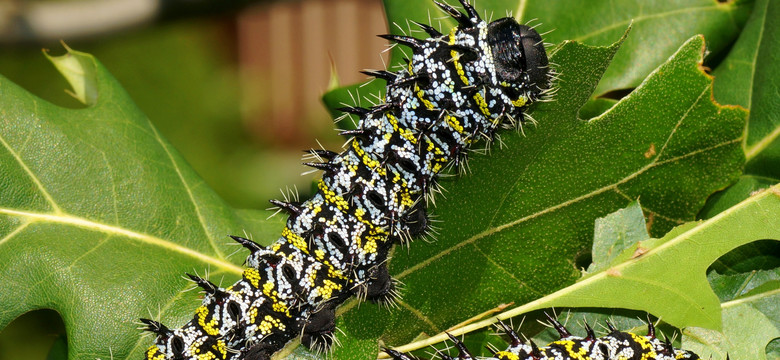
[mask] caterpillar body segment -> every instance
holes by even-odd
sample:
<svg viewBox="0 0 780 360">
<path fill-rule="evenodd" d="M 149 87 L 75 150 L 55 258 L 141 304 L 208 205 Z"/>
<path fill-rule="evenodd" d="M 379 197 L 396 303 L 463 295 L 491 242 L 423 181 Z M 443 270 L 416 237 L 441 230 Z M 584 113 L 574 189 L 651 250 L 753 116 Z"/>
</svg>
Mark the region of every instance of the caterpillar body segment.
<svg viewBox="0 0 780 360">
<path fill-rule="evenodd" d="M 523 119 L 524 108 L 544 95 L 551 81 L 547 58 L 539 33 L 507 17 L 486 24 L 472 6 L 461 0 L 465 14 L 446 4 L 436 4 L 457 20 L 458 26 L 445 35 L 426 25 L 421 28 L 433 37 L 426 39 L 389 35 L 383 37 L 412 49 L 413 54 L 408 67 L 400 72 L 372 71 L 365 72 L 388 82 L 384 103 L 368 109 L 350 107 L 343 110 L 361 117 L 358 129 L 347 132 L 352 138 L 342 153 L 319 150 L 311 151 L 311 156 L 322 161 L 307 164 L 323 172 L 316 194 L 304 202 L 276 201 L 271 203 L 290 214 L 280 238 L 270 246 L 263 247 L 247 239 L 235 236 L 231 237 L 250 251 L 242 278 L 232 286 L 221 288 L 199 277 L 190 276 L 193 281 L 204 289 L 204 298 L 193 319 L 180 328 L 171 329 L 155 321 L 144 319 L 145 329 L 157 335 L 155 343 L 145 353 L 146 360 L 212 360 L 239 359 L 266 360 L 293 338 L 300 337 L 303 344 L 316 349 L 325 349 L 334 341 L 335 307 L 353 295 L 379 302 L 390 302 L 397 293 L 386 266 L 389 249 L 404 239 L 425 232 L 429 224 L 424 197 L 429 193 L 437 175 L 480 138 L 490 139 L 502 123 Z"/>
<path fill-rule="evenodd" d="M 603 337 L 597 338 L 593 330 L 585 323 L 586 337 L 581 337 L 573 335 L 559 322 L 548 314 L 545 314 L 552 325 L 558 332 L 560 339 L 541 348 L 531 340 L 525 340 L 506 324 L 500 322 L 499 327 L 510 339 L 510 345 L 503 351 L 494 351 L 491 357 L 479 357 L 484 360 L 700 360 L 699 356 L 692 352 L 674 348 L 668 338 L 663 341 L 655 337 L 655 329 L 652 323 L 648 323 L 648 334 L 644 336 L 617 330 L 611 323 L 607 322 L 610 332 Z M 467 360 L 476 359 L 459 339 L 450 335 L 450 339 L 459 353 L 453 357 L 439 353 L 438 358 L 442 360 Z M 394 360 L 423 360 L 409 354 L 403 353 L 390 349 L 383 350 Z"/>
</svg>

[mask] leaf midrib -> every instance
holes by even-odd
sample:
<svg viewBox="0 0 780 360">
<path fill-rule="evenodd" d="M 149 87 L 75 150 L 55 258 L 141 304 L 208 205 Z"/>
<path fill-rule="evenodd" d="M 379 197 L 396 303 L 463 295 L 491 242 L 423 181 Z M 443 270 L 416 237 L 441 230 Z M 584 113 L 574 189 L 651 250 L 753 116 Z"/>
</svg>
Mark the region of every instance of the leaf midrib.
<svg viewBox="0 0 780 360">
<path fill-rule="evenodd" d="M 5 208 L 0 208 L 0 214 L 24 218 L 28 220 L 28 224 L 36 222 L 47 222 L 68 225 L 94 231 L 115 235 L 122 236 L 178 253 L 195 259 L 202 262 L 213 265 L 228 272 L 234 273 L 239 275 L 243 272 L 242 268 L 224 260 L 219 258 L 210 256 L 167 240 L 154 236 L 111 225 L 105 224 L 91 220 L 66 214 L 52 214 L 23 211 Z M 7 236 L 4 241 L 9 239 Z"/>
</svg>

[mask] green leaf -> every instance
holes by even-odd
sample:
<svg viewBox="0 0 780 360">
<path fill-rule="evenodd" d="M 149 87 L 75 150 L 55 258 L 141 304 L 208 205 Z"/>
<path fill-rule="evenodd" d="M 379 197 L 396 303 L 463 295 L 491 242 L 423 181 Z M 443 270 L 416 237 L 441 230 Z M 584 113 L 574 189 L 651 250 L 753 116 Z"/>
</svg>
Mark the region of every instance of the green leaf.
<svg viewBox="0 0 780 360">
<path fill-rule="evenodd" d="M 43 52 L 46 56 L 69 83 L 74 90 L 70 94 L 83 104 L 88 105 L 95 105 L 97 101 L 97 79 L 94 67 L 89 64 L 89 58 L 81 55 L 64 45 L 68 51 L 65 55 L 59 56 L 50 56 L 47 52 Z"/>
<path fill-rule="evenodd" d="M 739 274 L 759 269 L 771 269 L 780 266 L 780 242 L 772 241 L 758 241 L 740 247 L 718 259 L 711 267 L 711 271 L 723 274 Z M 752 175 L 743 175 L 736 183 L 723 190 L 712 195 L 698 215 L 699 218 L 708 219 L 731 207 L 755 194 L 780 182 L 780 180 Z"/>
<path fill-rule="evenodd" d="M 68 58 L 69 82 L 85 85 L 75 93 L 91 94 L 88 108 L 74 110 L 58 107 L 37 98 L 0 76 L 0 204 L 0 282 L 5 287 L 0 294 L 0 329 L 22 314 L 38 309 L 53 309 L 60 314 L 67 330 L 69 359 L 83 359 L 138 358 L 151 343 L 149 337 L 140 337 L 135 321 L 140 317 L 160 318 L 172 326 L 179 326 L 191 318 L 199 295 L 182 276 L 185 272 L 210 273 L 211 279 L 231 283 L 239 277 L 244 254 L 228 257 L 237 250 L 225 235 L 245 231 L 268 244 L 277 237 L 282 225 L 280 219 L 265 221 L 266 212 L 232 210 L 214 194 L 160 135 L 100 63 L 90 55 L 70 50 L 63 58 L 53 58 L 56 64 Z"/>
<path fill-rule="evenodd" d="M 619 2 L 603 1 L 574 2 L 554 1 L 510 1 L 517 6 L 506 8 L 517 9 L 513 15 L 524 22 L 536 18 L 542 24 L 539 28 L 543 31 L 554 30 L 544 37 L 547 42 L 558 43 L 567 40 L 574 40 L 593 45 L 607 46 L 618 38 L 628 25 L 632 24 L 632 34 L 621 47 L 594 92 L 598 96 L 614 90 L 634 88 L 640 84 L 650 72 L 663 63 L 678 49 L 679 45 L 695 34 L 702 34 L 707 40 L 708 50 L 717 54 L 726 49 L 739 33 L 749 14 L 753 1 L 686 0 L 673 2 L 663 1 L 623 1 Z M 496 14 L 503 15 L 500 5 L 495 7 Z"/>
<path fill-rule="evenodd" d="M 721 303 L 704 275 L 707 267 L 719 257 L 738 246 L 762 239 L 780 240 L 780 184 L 750 198 L 709 220 L 686 224 L 675 229 L 662 238 L 645 241 L 638 245 L 644 248 L 641 254 L 614 261 L 607 270 L 586 276 L 575 284 L 535 301 L 499 314 L 498 319 L 505 319 L 539 309 L 554 307 L 579 307 L 586 306 L 612 308 L 619 307 L 644 310 L 654 314 L 663 314 L 664 321 L 680 327 L 702 322 L 710 323 L 704 328 L 690 327 L 685 329 L 682 347 L 696 352 L 705 359 L 712 355 L 717 359 L 723 359 L 728 352 L 732 359 L 764 359 L 764 349 L 771 340 L 780 336 L 780 282 L 775 271 L 758 275 L 758 279 L 746 278 L 739 284 L 726 280 L 716 281 L 716 290 L 723 294 L 724 288 L 737 289 L 732 292 L 736 299 Z M 489 319 L 452 331 L 459 334 L 490 325 L 496 319 Z M 443 336 L 435 336 L 424 343 L 444 340 Z M 627 254 L 636 254 L 636 249 L 626 249 Z M 414 343 L 408 350 L 419 345 Z"/>
<path fill-rule="evenodd" d="M 421 334 L 434 335 L 475 315 L 507 303 L 524 304 L 571 284 L 579 277 L 578 258 L 590 250 L 594 219 L 616 210 L 641 197 L 651 234 L 661 235 L 676 225 L 692 220 L 708 195 L 737 179 L 742 162 L 741 139 L 746 111 L 711 102 L 711 80 L 700 68 L 704 45 L 702 37 L 693 37 L 635 91 L 602 116 L 587 122 L 576 118 L 579 110 L 589 97 L 617 47 L 590 47 L 568 41 L 550 53 L 562 76 L 554 103 L 537 104 L 532 114 L 539 125 L 523 129 L 526 136 L 516 133 L 501 133 L 502 146 L 491 149 L 490 156 L 472 156 L 469 165 L 470 173 L 452 182 L 442 181 L 446 196 L 437 200 L 432 212 L 445 225 L 431 244 L 411 244 L 412 250 L 396 249 L 390 264 L 391 271 L 404 285 L 403 298 L 391 314 L 371 306 L 354 307 L 354 302 L 340 309 L 345 313 L 338 322 L 346 345 L 336 350 L 337 357 L 358 358 L 357 352 L 348 350 L 355 344 L 364 344 L 366 358 L 375 350 L 375 338 L 380 336 L 386 345 L 404 344 Z M 617 306 L 648 311 L 677 326 L 692 325 L 719 327 L 720 321 L 711 315 L 717 302 L 687 315 L 662 306 L 670 303 L 648 297 L 634 301 L 604 301 L 562 296 L 559 306 Z M 620 289 L 641 290 L 635 285 L 621 285 Z"/>
<path fill-rule="evenodd" d="M 476 3 L 478 11 L 487 19 L 496 19 L 511 14 L 522 23 L 531 22 L 540 32 L 547 33 L 543 38 L 550 43 L 560 43 L 570 39 L 593 45 L 607 46 L 620 36 L 629 25 L 633 23 L 632 36 L 628 38 L 614 58 L 612 64 L 595 90 L 594 95 L 600 96 L 614 90 L 634 88 L 652 71 L 676 51 L 680 44 L 695 34 L 703 34 L 708 41 L 708 49 L 716 54 L 722 52 L 736 39 L 751 10 L 753 0 L 743 1 L 688 0 L 678 1 L 589 1 L 585 2 L 506 0 L 485 0 Z M 427 23 L 447 32 L 455 23 L 436 7 L 432 1 L 406 0 L 385 0 L 384 4 L 391 33 L 399 34 L 403 32 L 422 37 L 422 33 L 409 20 Z M 332 109 L 339 108 L 341 103 L 353 105 L 352 98 L 346 94 L 347 89 L 360 101 L 358 95 L 375 94 L 384 90 L 381 82 L 375 81 L 368 86 L 360 88 L 356 85 L 329 92 L 323 98 L 334 115 L 340 115 Z M 401 64 L 403 55 L 397 48 L 393 53 L 390 64 Z M 444 1 L 458 7 L 457 0 Z"/>
<path fill-rule="evenodd" d="M 719 298 L 721 302 L 731 301 L 740 297 L 747 296 L 756 289 L 769 285 L 776 289 L 778 284 L 780 284 L 780 268 L 776 268 L 771 270 L 762 270 L 736 274 L 732 275 L 722 275 L 715 272 L 708 273 L 708 279 L 714 291 Z"/>
<path fill-rule="evenodd" d="M 589 273 L 601 271 L 607 268 L 619 254 L 639 241 L 650 239 L 650 235 L 647 232 L 645 218 L 639 201 L 634 201 L 627 207 L 610 214 L 602 218 L 597 218 L 595 222 L 595 233 L 592 254 L 593 260 L 587 271 Z"/>
<path fill-rule="evenodd" d="M 777 162 L 780 157 L 780 95 L 780 36 L 780 4 L 770 0 L 760 0 L 756 2 L 754 10 L 739 39 L 727 57 L 714 73 L 715 77 L 715 96 L 721 102 L 741 105 L 751 110 L 747 126 L 747 135 L 744 144 L 747 161 L 746 172 L 752 174 L 780 178 L 780 167 Z"/>
<path fill-rule="evenodd" d="M 701 211 L 698 216 L 705 219 L 710 218 L 746 199 L 753 194 L 777 184 L 780 180 L 766 177 L 751 175 L 742 175 L 736 183 L 723 190 L 712 195 Z"/>
<path fill-rule="evenodd" d="M 699 328 L 689 328 L 684 332 L 683 345 L 686 349 L 694 350 L 703 360 L 712 357 L 718 359 L 726 358 L 726 354 L 733 360 L 747 359 L 755 359 L 759 360 L 768 359 L 766 352 L 767 345 L 774 339 L 780 338 L 780 284 L 777 281 L 752 294 L 726 302 L 722 303 L 724 327 L 723 331 Z M 780 213 L 774 213 L 775 220 Z M 777 359 L 775 353 L 772 359 Z"/>
</svg>

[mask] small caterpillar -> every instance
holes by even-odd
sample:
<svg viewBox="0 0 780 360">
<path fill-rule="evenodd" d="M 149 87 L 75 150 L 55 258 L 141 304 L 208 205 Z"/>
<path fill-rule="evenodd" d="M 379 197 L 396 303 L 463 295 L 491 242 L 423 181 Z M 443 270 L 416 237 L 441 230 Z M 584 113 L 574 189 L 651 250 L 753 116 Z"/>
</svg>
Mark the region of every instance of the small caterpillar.
<svg viewBox="0 0 780 360">
<path fill-rule="evenodd" d="M 412 48 L 413 55 L 405 69 L 396 72 L 370 71 L 363 72 L 388 82 L 383 103 L 370 108 L 350 107 L 340 110 L 361 117 L 358 129 L 341 132 L 351 137 L 342 153 L 323 150 L 309 150 L 310 156 L 318 161 L 305 164 L 323 172 L 316 195 L 304 202 L 271 200 L 273 204 L 290 214 L 280 238 L 267 248 L 242 237 L 230 236 L 250 251 L 242 278 L 230 287 L 222 288 L 198 276 L 187 275 L 205 291 L 205 296 L 193 319 L 180 328 L 172 329 L 154 320 L 142 319 L 146 330 L 157 335 L 155 343 L 145 353 L 146 360 L 267 360 L 290 340 L 299 337 L 304 345 L 316 349 L 326 349 L 334 340 L 335 308 L 353 295 L 377 302 L 392 301 L 397 294 L 386 264 L 388 253 L 393 245 L 425 232 L 428 227 L 425 198 L 435 184 L 437 175 L 448 166 L 463 161 L 469 146 L 481 138 L 490 140 L 500 125 L 518 126 L 525 120 L 524 111 L 528 105 L 544 97 L 550 89 L 551 74 L 542 38 L 536 31 L 512 18 L 504 18 L 488 23 L 480 19 L 475 9 L 464 0 L 460 0 L 465 14 L 444 3 L 434 2 L 459 23 L 446 36 L 428 25 L 418 24 L 431 38 L 424 39 L 393 35 L 381 37 Z"/>
<path fill-rule="evenodd" d="M 617 330 L 610 322 L 606 322 L 610 332 L 605 336 L 597 338 L 592 328 L 586 322 L 585 327 L 587 334 L 585 338 L 572 335 L 562 324 L 548 314 L 545 314 L 561 338 L 540 349 L 532 340 L 525 341 L 509 326 L 499 321 L 499 328 L 510 338 L 510 345 L 505 351 L 495 351 L 491 357 L 479 358 L 485 360 L 684 360 L 696 360 L 701 358 L 694 353 L 674 348 L 668 338 L 664 341 L 657 339 L 653 322 L 648 322 L 648 334 L 644 336 Z M 439 353 L 439 357 L 443 360 L 462 360 L 475 359 L 463 343 L 455 337 L 450 335 L 450 339 L 454 344 L 459 353 L 457 357 L 452 357 Z M 420 360 L 416 357 L 389 349 L 384 349 L 394 360 Z"/>
</svg>

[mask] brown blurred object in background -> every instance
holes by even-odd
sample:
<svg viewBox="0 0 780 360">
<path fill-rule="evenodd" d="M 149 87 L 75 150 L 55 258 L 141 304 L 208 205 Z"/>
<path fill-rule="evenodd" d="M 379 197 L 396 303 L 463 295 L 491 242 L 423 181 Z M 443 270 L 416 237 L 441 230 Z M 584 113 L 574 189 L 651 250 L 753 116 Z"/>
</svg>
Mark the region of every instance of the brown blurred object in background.
<svg viewBox="0 0 780 360">
<path fill-rule="evenodd" d="M 375 36 L 387 32 L 382 5 L 380 0 L 321 0 L 317 1 L 281 2 L 260 5 L 246 9 L 237 16 L 237 42 L 239 69 L 243 98 L 242 113 L 252 137 L 264 143 L 272 143 L 284 147 L 307 145 L 300 142 L 333 130 L 333 124 L 324 120 L 330 117 L 318 99 L 327 89 L 332 73 L 331 65 L 335 67 L 340 84 L 346 85 L 365 80 L 366 76 L 359 73 L 360 69 L 384 69 L 386 42 Z"/>
</svg>

